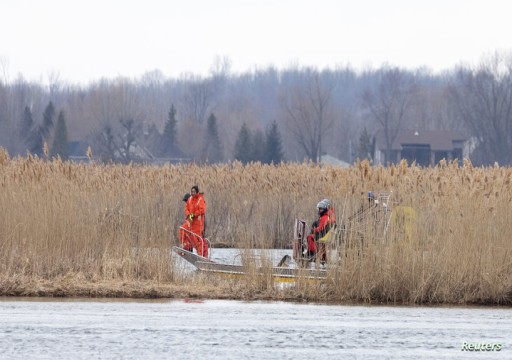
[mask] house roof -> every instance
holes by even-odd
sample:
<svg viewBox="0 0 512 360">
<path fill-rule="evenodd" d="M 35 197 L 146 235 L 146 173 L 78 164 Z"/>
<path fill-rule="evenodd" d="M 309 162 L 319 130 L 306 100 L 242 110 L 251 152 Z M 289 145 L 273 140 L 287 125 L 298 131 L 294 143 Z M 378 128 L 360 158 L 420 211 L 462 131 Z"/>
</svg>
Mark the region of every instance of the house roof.
<svg viewBox="0 0 512 360">
<path fill-rule="evenodd" d="M 347 168 L 351 166 L 350 164 L 346 162 L 328 154 L 322 154 L 321 157 L 320 161 L 322 165 L 329 165 L 337 167 Z"/>
<path fill-rule="evenodd" d="M 421 131 L 407 130 L 400 130 L 393 142 L 392 146 L 392 150 L 401 150 L 403 145 L 421 145 L 430 146 L 431 150 L 436 151 L 450 151 L 454 150 L 454 142 L 463 142 L 467 140 L 464 136 L 459 133 L 454 131 L 436 130 L 425 130 Z M 386 143 L 383 129 L 379 131 L 374 135 L 376 149 L 382 150 L 386 150 Z"/>
</svg>

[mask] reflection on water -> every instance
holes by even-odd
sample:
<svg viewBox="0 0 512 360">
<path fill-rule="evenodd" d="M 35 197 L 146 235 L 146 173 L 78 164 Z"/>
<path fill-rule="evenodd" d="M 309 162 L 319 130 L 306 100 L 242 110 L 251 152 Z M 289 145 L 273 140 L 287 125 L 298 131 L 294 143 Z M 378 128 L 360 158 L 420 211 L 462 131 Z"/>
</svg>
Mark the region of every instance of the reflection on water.
<svg viewBox="0 0 512 360">
<path fill-rule="evenodd" d="M 88 359 L 92 358 L 157 359 L 329 359 L 352 358 L 371 359 L 396 358 L 453 359 L 457 358 L 500 359 L 512 358 L 512 310 L 496 308 L 437 308 L 334 306 L 272 302 L 207 301 L 199 302 L 185 299 L 177 301 L 134 301 L 76 300 L 48 301 L 4 298 L 0 303 L 0 341 L 1 357 L 11 359 L 44 358 Z M 502 343 L 502 350 L 498 352 L 463 352 L 460 345 L 464 342 Z"/>
</svg>

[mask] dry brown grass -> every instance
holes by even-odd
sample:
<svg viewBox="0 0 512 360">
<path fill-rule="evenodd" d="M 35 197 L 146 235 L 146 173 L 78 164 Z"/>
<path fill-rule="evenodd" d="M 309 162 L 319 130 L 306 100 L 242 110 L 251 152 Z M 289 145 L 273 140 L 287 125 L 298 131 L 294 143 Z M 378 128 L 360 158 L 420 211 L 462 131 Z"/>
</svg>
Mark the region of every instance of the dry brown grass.
<svg viewBox="0 0 512 360">
<path fill-rule="evenodd" d="M 3 149 L 0 153 L 0 283 L 2 295 L 169 297 L 173 296 L 324 301 L 328 302 L 445 303 L 512 304 L 512 255 L 511 169 L 503 167 L 475 168 L 467 161 L 461 168 L 454 163 L 443 163 L 436 167 L 425 169 L 403 163 L 385 168 L 372 168 L 365 161 L 350 169 L 323 168 L 310 164 L 288 164 L 279 166 L 230 164 L 203 167 L 195 165 L 162 166 L 76 164 L 58 161 L 48 162 L 35 158 L 10 158 Z M 207 279 L 202 276 L 187 277 L 171 259 L 170 247 L 176 243 L 176 229 L 183 220 L 181 196 L 197 183 L 205 194 L 208 209 L 207 234 L 213 243 L 222 243 L 244 248 L 265 248 L 290 245 L 294 217 L 313 220 L 317 201 L 327 196 L 334 202 L 339 220 L 354 212 L 363 203 L 367 191 L 393 191 L 394 200 L 415 210 L 416 220 L 412 236 L 407 236 L 402 229 L 391 228 L 385 240 L 365 241 L 362 247 L 345 246 L 342 263 L 333 268 L 327 282 L 314 284 L 306 282 L 281 289 L 275 288 L 268 277 L 253 276 L 241 281 Z"/>
</svg>

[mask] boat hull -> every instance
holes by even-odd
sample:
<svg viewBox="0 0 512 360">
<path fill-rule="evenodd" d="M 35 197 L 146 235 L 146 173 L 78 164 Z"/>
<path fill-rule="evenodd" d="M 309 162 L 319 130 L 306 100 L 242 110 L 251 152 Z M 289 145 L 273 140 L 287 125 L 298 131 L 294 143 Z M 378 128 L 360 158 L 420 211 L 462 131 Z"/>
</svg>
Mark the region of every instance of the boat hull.
<svg viewBox="0 0 512 360">
<path fill-rule="evenodd" d="M 185 260 L 192 264 L 200 271 L 206 273 L 219 275 L 234 278 L 246 276 L 271 276 L 274 281 L 283 282 L 294 282 L 300 279 L 309 280 L 321 280 L 327 278 L 327 271 L 323 269 L 314 269 L 290 267 L 261 267 L 225 264 L 216 262 L 175 246 L 172 250 Z"/>
</svg>

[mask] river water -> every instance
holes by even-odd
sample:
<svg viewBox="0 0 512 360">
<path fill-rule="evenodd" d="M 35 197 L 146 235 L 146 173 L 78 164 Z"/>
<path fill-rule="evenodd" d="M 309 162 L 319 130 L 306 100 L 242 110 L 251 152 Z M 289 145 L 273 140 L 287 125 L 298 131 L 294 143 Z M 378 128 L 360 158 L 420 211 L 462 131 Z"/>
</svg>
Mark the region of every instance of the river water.
<svg viewBox="0 0 512 360">
<path fill-rule="evenodd" d="M 0 359 L 256 359 L 504 359 L 512 359 L 512 309 L 508 308 L 339 306 L 274 302 L 250 302 L 215 300 L 200 301 L 187 299 L 138 301 L 73 299 L 64 300 L 13 298 L 0 298 Z M 461 351 L 465 343 L 499 344 L 499 351 Z"/>
</svg>

